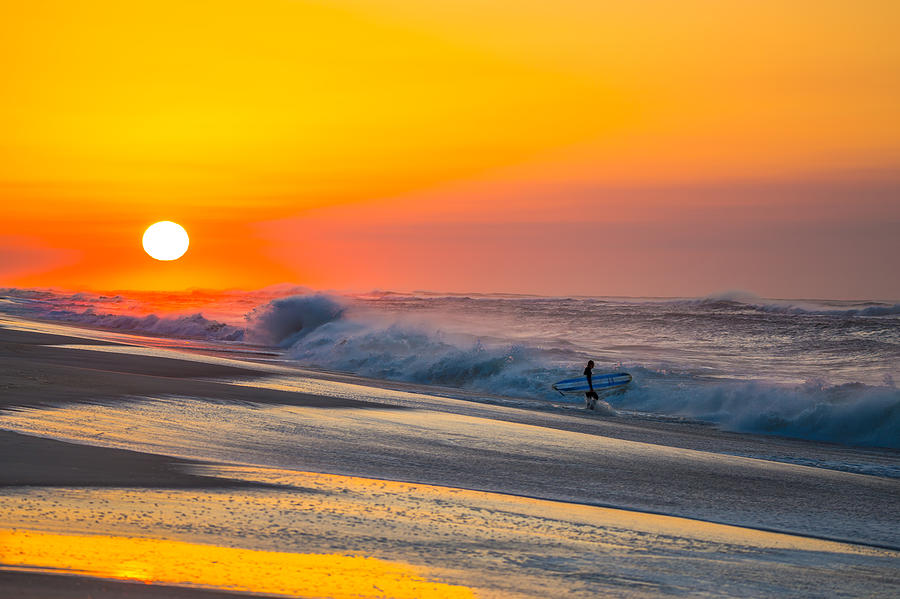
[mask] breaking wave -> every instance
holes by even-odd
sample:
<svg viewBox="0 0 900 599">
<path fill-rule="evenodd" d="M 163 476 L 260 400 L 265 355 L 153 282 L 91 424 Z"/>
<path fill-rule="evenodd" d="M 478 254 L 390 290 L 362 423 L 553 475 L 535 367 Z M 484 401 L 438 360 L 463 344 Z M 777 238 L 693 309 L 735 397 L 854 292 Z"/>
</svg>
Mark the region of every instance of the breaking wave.
<svg viewBox="0 0 900 599">
<path fill-rule="evenodd" d="M 287 355 L 303 365 L 377 378 L 460 388 L 492 394 L 581 403 L 579 398 L 564 399 L 550 391 L 551 383 L 571 375 L 585 357 L 578 352 L 553 350 L 522 344 L 489 343 L 472 337 L 447 333 L 425 320 L 371 314 L 350 307 L 339 298 L 315 295 L 275 300 L 259 311 L 254 321 L 255 333 L 287 348 Z M 711 422 L 727 430 L 771 434 L 855 445 L 900 448 L 900 394 L 888 376 L 883 387 L 855 383 L 830 386 L 820 380 L 798 385 L 732 380 L 711 381 L 701 376 L 675 374 L 633 364 L 623 367 L 635 376 L 635 384 L 626 392 L 607 399 L 617 409 L 680 416 Z"/>
<path fill-rule="evenodd" d="M 62 310 L 53 310 L 42 314 L 44 318 L 122 332 L 175 338 L 222 341 L 240 341 L 244 339 L 244 329 L 206 318 L 200 313 L 182 316 L 162 317 L 152 314 L 144 316 L 137 316 L 96 313 L 92 310 L 77 312 Z"/>
<path fill-rule="evenodd" d="M 183 339 L 221 341 L 240 341 L 244 339 L 244 328 L 207 318 L 200 313 L 166 316 L 160 316 L 154 313 L 139 315 L 110 312 L 116 305 L 126 304 L 127 300 L 121 295 L 108 296 L 84 293 L 62 294 L 44 290 L 20 289 L 0 289 L 0 298 L 6 301 L 5 312 L 22 316 L 56 321 L 126 333 Z"/>
<path fill-rule="evenodd" d="M 648 372 L 636 377 L 633 389 L 609 401 L 617 408 L 688 417 L 714 423 L 725 430 L 769 434 L 852 445 L 900 448 L 900 392 L 887 379 L 883 387 L 854 383 L 830 386 L 822 381 L 812 381 L 799 385 L 772 384 L 760 381 L 740 381 L 710 382 L 701 380 L 671 381 L 667 377 Z"/>
<path fill-rule="evenodd" d="M 399 316 L 391 317 L 351 307 L 341 298 L 317 294 L 274 300 L 249 316 L 250 325 L 248 337 L 286 348 L 289 357 L 306 366 L 358 374 L 368 377 L 461 388 L 499 394 L 545 397 L 549 379 L 566 371 L 554 366 L 549 352 L 516 344 L 487 345 L 477 338 L 446 333 L 426 321 Z"/>
<path fill-rule="evenodd" d="M 322 294 L 298 295 L 273 300 L 263 306 L 256 308 L 247 315 L 249 338 L 254 341 L 275 346 L 288 347 L 320 326 L 341 319 L 345 311 L 345 305 L 337 298 Z"/>
<path fill-rule="evenodd" d="M 56 296 L 36 292 L 12 294 L 7 291 L 8 312 L 130 333 L 213 341 L 260 343 L 284 349 L 285 356 L 305 366 L 383 379 L 459 388 L 480 393 L 547 400 L 560 403 L 581 401 L 558 396 L 550 389 L 552 382 L 577 375 L 588 358 L 597 360 L 599 372 L 625 370 L 635 377 L 627 392 L 606 399 L 616 410 L 684 417 L 710 422 L 728 430 L 788 436 L 844 444 L 900 448 L 900 394 L 889 374 L 884 374 L 884 385 L 846 382 L 832 386 L 817 380 L 802 385 L 748 380 L 730 363 L 711 373 L 695 366 L 707 365 L 709 357 L 740 355 L 736 350 L 715 348 L 680 371 L 649 361 L 654 348 L 643 329 L 636 328 L 637 356 L 617 365 L 623 350 L 607 347 L 607 360 L 571 341 L 571 332 L 587 320 L 600 330 L 610 322 L 629 322 L 629 317 L 656 330 L 668 322 L 659 316 L 658 305 L 681 305 L 675 316 L 687 323 L 666 330 L 681 341 L 671 355 L 689 358 L 696 349 L 684 332 L 702 325 L 737 336 L 737 341 L 748 345 L 750 337 L 732 324 L 732 318 L 710 320 L 707 314 L 751 310 L 788 314 L 758 325 L 767 334 L 797 320 L 789 315 L 799 312 L 838 316 L 840 334 L 825 338 L 817 332 L 809 351 L 821 346 L 833 354 L 817 354 L 814 364 L 848 364 L 848 372 L 857 373 L 864 362 L 880 359 L 889 373 L 896 358 L 896 329 L 893 320 L 860 319 L 859 334 L 847 327 L 844 317 L 893 315 L 900 313 L 899 305 L 873 303 L 845 306 L 835 302 L 803 307 L 733 293 L 699 299 L 639 303 L 571 300 L 499 298 L 478 299 L 403 297 L 367 301 L 339 296 L 312 293 L 274 298 L 228 323 L 210 319 L 199 313 L 177 316 L 111 314 L 102 312 L 123 301 L 119 296 L 104 297 Z M 450 331 L 445 311 L 454 306 L 454 315 L 475 313 L 478 318 Z M 568 326 L 547 317 L 564 309 L 573 315 Z M 497 334 L 497 330 L 516 325 L 522 336 Z M 802 352 L 792 346 L 784 350 L 791 361 Z M 773 349 L 761 354 L 762 363 L 774 361 Z M 566 335 L 543 346 L 560 329 Z M 428 310 L 412 313 L 414 304 Z M 829 325 L 817 321 L 815 331 Z"/>
<path fill-rule="evenodd" d="M 693 300 L 681 300 L 673 303 L 685 303 L 691 305 L 725 308 L 745 309 L 749 308 L 763 312 L 790 314 L 804 314 L 830 316 L 865 317 L 891 316 L 900 315 L 900 303 L 876 302 L 841 302 L 837 301 L 827 302 L 810 300 L 806 301 L 799 300 L 777 300 L 765 299 L 749 292 L 737 291 L 729 291 Z"/>
</svg>

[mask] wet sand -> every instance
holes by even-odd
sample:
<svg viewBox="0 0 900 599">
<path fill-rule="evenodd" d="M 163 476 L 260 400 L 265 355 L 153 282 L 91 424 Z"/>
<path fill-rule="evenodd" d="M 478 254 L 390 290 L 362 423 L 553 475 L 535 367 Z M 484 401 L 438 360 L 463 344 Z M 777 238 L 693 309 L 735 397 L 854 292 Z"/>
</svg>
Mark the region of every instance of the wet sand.
<svg viewBox="0 0 900 599">
<path fill-rule="evenodd" d="M 329 395 L 266 383 L 290 371 L 251 363 L 71 349 L 72 345 L 111 349 L 108 341 L 0 327 L 0 408 L 131 406 L 142 397 L 176 397 L 223 406 L 288 406 L 304 418 L 329 423 L 320 437 L 308 436 L 288 469 L 237 466 L 215 454 L 203 460 L 71 443 L 0 431 L 0 527 L 7 531 L 34 531 L 76 540 L 72 535 L 167 541 L 287 555 L 363 556 L 412 569 L 402 576 L 483 596 L 631 596 L 702 595 L 895 596 L 900 590 L 900 553 L 890 550 L 896 539 L 876 533 L 897 520 L 897 480 L 711 454 L 695 449 L 733 437 L 739 451 L 765 451 L 766 440 L 662 423 L 609 421 L 563 412 L 534 412 L 519 406 L 493 406 L 440 398 L 399 400 L 333 387 Z M 858 533 L 863 545 L 817 540 L 813 525 L 792 535 L 580 504 L 605 504 L 726 522 L 782 504 L 782 520 L 772 517 L 773 529 L 826 518 L 881 522 L 869 533 Z M 70 549 L 60 549 L 53 569 L 33 563 L 42 573 L 0 572 L 0 592 L 9 596 L 76 597 L 77 588 L 46 572 L 66 571 Z M 118 577 L 109 572 L 78 578 L 80 587 L 100 597 L 178 596 L 152 593 L 166 588 L 102 581 Z M 539 445 L 553 442 L 571 454 L 569 462 L 548 462 Z M 221 590 L 183 589 L 184 596 L 208 597 Z M 302 596 L 312 583 L 308 582 L 283 594 Z M 173 582 L 162 574 L 142 580 L 159 584 Z M 661 454 L 676 474 L 658 471 Z M 698 464 L 692 477 L 679 476 L 692 461 Z M 841 448 L 823 448 L 822 454 L 847 454 Z M 534 435 L 533 442 L 503 438 Z M 795 445 L 772 443 L 782 453 Z M 716 505 L 729 496 L 733 505 Z M 391 596 L 373 589 L 370 596 Z M 644 447 L 652 437 L 660 445 Z M 879 461 L 891 456 L 874 452 Z"/>
<path fill-rule="evenodd" d="M 23 435 L 8 431 L 0 431 L 0 454 L 5 458 L 0 470 L 0 487 L 34 486 L 53 487 L 126 487 L 153 488 L 194 488 L 245 487 L 244 483 L 190 474 L 184 470 L 192 462 L 158 455 L 69 443 Z"/>
<path fill-rule="evenodd" d="M 235 401 L 247 401 L 247 391 L 205 379 L 226 378 L 239 380 L 262 376 L 268 372 L 262 367 L 251 364 L 240 366 L 160 356 L 137 355 L 104 351 L 74 351 L 65 345 L 94 345 L 99 349 L 127 345 L 61 335 L 11 329 L 0 324 L 0 407 L 54 405 L 67 402 L 90 402 L 107 399 L 113 400 L 136 395 L 140 396 L 178 392 L 193 396 Z M 262 390 L 252 396 L 253 402 L 330 407 L 370 407 L 367 403 L 337 398 L 327 398 L 303 393 L 274 390 Z"/>
<path fill-rule="evenodd" d="M 30 572 L 9 571 L 0 569 L 0 588 L 6 596 L 18 599 L 49 599 L 57 597 L 69 599 L 235 599 L 248 596 L 243 593 L 233 593 L 216 590 L 198 589 L 156 584 L 151 585 L 138 581 L 125 582 L 80 576 L 52 575 Z"/>
</svg>

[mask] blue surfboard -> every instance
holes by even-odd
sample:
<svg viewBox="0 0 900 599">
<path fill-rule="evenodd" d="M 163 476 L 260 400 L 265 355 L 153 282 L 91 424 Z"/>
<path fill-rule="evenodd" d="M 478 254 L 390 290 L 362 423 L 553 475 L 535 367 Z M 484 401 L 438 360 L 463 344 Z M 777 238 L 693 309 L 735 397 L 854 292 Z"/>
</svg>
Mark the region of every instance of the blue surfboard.
<svg viewBox="0 0 900 599">
<path fill-rule="evenodd" d="M 592 376 L 593 387 L 595 391 L 605 391 L 624 387 L 632 381 L 632 376 L 628 373 L 612 373 L 608 374 L 598 374 Z M 563 394 L 570 393 L 577 393 L 582 394 L 590 390 L 590 386 L 586 376 L 563 380 L 553 384 L 551 388 Z"/>
</svg>

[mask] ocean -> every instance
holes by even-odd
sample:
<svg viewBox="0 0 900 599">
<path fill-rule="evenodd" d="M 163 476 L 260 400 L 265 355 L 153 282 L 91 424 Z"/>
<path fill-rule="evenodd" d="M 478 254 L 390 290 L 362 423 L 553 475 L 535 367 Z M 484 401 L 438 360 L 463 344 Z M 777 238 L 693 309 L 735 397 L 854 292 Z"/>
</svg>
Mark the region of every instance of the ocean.
<svg viewBox="0 0 900 599">
<path fill-rule="evenodd" d="M 141 335 L 203 351 L 241 351 L 265 360 L 385 380 L 440 387 L 444 395 L 463 390 L 467 399 L 523 398 L 552 405 L 580 406 L 580 398 L 562 397 L 550 388 L 555 381 L 580 375 L 588 358 L 598 363 L 594 373 L 626 371 L 635 378 L 628 390 L 605 398 L 616 414 L 710 423 L 724 430 L 801 438 L 847 445 L 900 448 L 900 304 L 887 301 L 777 300 L 736 292 L 698 298 L 549 297 L 520 295 L 369 292 L 362 294 L 336 294 L 283 286 L 256 291 L 100 294 L 18 289 L 0 289 L 0 311 L 16 316 L 69 323 L 131 335 Z"/>
</svg>

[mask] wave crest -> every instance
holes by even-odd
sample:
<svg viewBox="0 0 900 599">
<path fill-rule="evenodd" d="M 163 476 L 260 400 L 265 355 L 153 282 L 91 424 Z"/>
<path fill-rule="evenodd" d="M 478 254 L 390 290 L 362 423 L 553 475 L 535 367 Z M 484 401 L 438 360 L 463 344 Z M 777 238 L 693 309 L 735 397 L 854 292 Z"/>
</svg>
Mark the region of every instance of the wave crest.
<svg viewBox="0 0 900 599">
<path fill-rule="evenodd" d="M 248 337 L 254 341 L 272 346 L 288 347 L 321 326 L 328 323 L 342 318 L 346 308 L 342 300 L 323 294 L 313 294 L 311 295 L 297 295 L 273 300 L 261 307 L 253 309 L 247 316 L 248 324 Z"/>
<path fill-rule="evenodd" d="M 874 302 L 835 302 L 808 300 L 788 300 L 766 299 L 745 291 L 729 291 L 710 295 L 696 300 L 680 300 L 672 303 L 727 309 L 751 309 L 769 313 L 821 315 L 825 316 L 870 317 L 900 315 L 900 303 Z"/>
<path fill-rule="evenodd" d="M 555 366 L 549 352 L 540 349 L 513 344 L 484 345 L 480 340 L 447 334 L 425 322 L 400 319 L 388 320 L 365 314 L 354 314 L 347 317 L 330 321 L 294 342 L 288 352 L 289 357 L 307 366 L 354 373 L 369 377 L 462 388 L 494 394 L 546 398 L 550 383 L 560 378 L 565 371 Z"/>
<path fill-rule="evenodd" d="M 714 423 L 727 430 L 777 435 L 853 445 L 900 448 L 900 392 L 892 386 L 873 386 L 855 383 L 830 386 L 818 379 L 799 385 L 778 385 L 755 381 L 734 381 L 711 383 L 699 380 L 675 383 L 669 377 L 648 372 L 644 377 L 637 377 L 633 390 L 610 401 L 618 408 L 684 416 Z"/>
<path fill-rule="evenodd" d="M 161 317 L 154 314 L 139 317 L 137 316 L 97 313 L 92 310 L 81 312 L 62 310 L 54 310 L 41 315 L 45 318 L 122 332 L 188 339 L 227 341 L 241 341 L 244 337 L 244 329 L 206 318 L 200 313 L 174 317 Z"/>
</svg>

